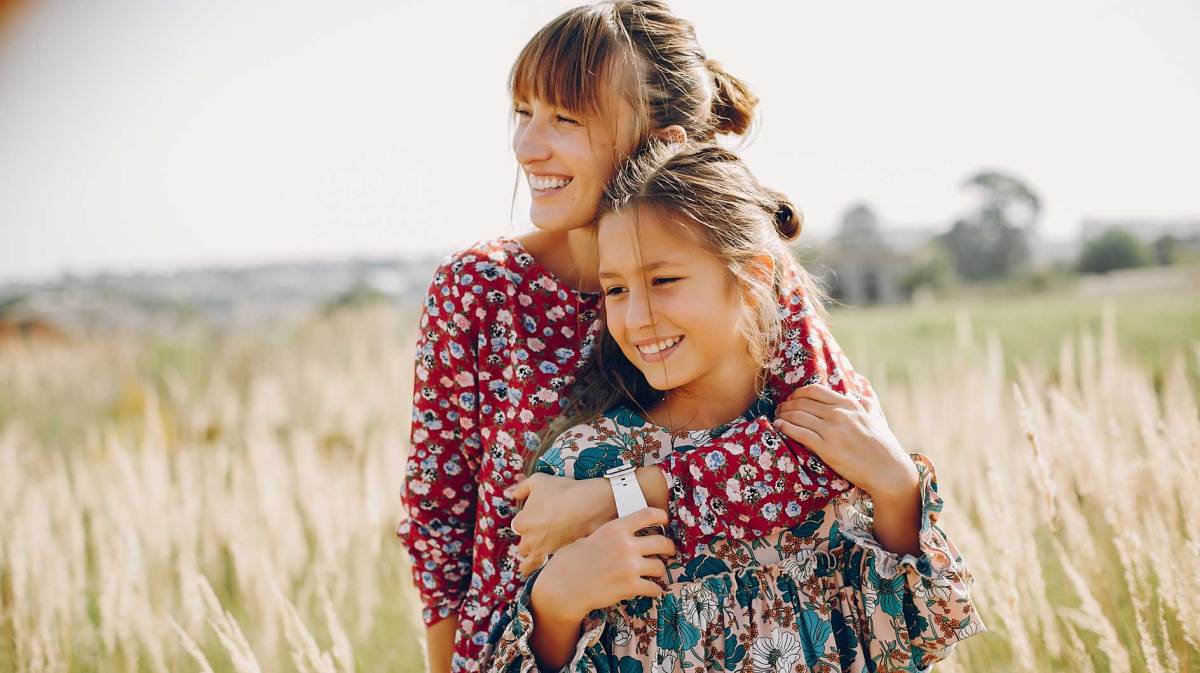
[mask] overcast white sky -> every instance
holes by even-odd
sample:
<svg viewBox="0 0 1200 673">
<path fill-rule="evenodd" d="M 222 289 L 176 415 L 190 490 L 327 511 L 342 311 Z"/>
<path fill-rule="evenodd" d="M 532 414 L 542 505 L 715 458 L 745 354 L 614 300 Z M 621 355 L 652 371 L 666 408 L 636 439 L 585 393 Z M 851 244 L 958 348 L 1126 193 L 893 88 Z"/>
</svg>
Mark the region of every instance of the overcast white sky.
<svg viewBox="0 0 1200 673">
<path fill-rule="evenodd" d="M 386 255 L 447 249 L 527 227 L 523 193 L 509 218 L 516 169 L 509 148 L 505 79 L 511 62 L 529 35 L 575 1 L 462 2 L 223 0 L 191 2 L 35 0 L 0 29 L 0 281 L 44 277 L 64 271 L 123 270 L 362 254 Z M 751 83 L 761 97 L 761 131 L 743 153 L 764 182 L 788 193 L 807 212 L 809 236 L 827 237 L 848 205 L 866 199 L 886 221 L 903 225 L 944 225 L 966 202 L 957 185 L 978 167 L 1000 168 L 1024 178 L 1045 198 L 1044 231 L 1052 238 L 1072 237 L 1084 216 L 1167 218 L 1200 216 L 1200 6 L 1191 0 L 1117 1 L 746 2 L 675 0 L 673 9 L 694 22 L 708 54 Z"/>
</svg>

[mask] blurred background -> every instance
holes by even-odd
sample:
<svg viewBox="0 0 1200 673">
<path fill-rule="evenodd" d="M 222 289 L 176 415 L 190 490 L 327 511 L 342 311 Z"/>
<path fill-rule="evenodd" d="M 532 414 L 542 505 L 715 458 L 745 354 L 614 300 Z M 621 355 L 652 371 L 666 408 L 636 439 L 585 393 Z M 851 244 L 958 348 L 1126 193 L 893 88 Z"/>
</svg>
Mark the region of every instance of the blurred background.
<svg viewBox="0 0 1200 673">
<path fill-rule="evenodd" d="M 411 351 L 420 300 L 441 257 L 477 240 L 526 231 L 528 203 L 511 154 L 507 69 L 530 35 L 574 1 L 206 2 L 0 0 L 0 670 L 420 670 L 419 637 L 405 556 L 389 535 L 398 519 L 411 387 Z M 1200 534 L 1194 519 L 1200 436 L 1194 399 L 1200 370 L 1200 6 L 1190 0 L 1068 0 L 1061 2 L 785 3 L 676 0 L 671 7 L 694 23 L 708 55 L 751 84 L 762 100 L 755 134 L 739 148 L 764 183 L 786 192 L 807 215 L 797 252 L 833 297 L 832 331 L 880 391 L 905 445 L 939 458 L 953 511 L 946 515 L 979 577 L 981 608 L 994 633 L 970 641 L 953 670 L 1194 670 L 1200 662 L 1200 576 L 1152 566 L 1144 557 L 1156 545 L 1185 550 L 1173 566 L 1200 568 Z"/>
</svg>

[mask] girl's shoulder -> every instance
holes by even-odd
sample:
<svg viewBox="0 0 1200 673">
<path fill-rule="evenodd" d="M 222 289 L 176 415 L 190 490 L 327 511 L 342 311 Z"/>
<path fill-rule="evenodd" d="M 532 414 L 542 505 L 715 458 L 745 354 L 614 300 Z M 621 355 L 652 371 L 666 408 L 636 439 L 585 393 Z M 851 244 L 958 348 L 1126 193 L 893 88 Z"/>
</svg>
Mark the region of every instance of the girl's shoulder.
<svg viewBox="0 0 1200 673">
<path fill-rule="evenodd" d="M 671 445 L 671 438 L 665 430 L 649 423 L 632 409 L 619 405 L 586 421 L 570 427 L 559 435 L 538 461 L 536 470 L 557 476 L 565 476 L 582 479 L 602 476 L 608 469 L 626 464 L 641 466 L 658 463 Z"/>
</svg>

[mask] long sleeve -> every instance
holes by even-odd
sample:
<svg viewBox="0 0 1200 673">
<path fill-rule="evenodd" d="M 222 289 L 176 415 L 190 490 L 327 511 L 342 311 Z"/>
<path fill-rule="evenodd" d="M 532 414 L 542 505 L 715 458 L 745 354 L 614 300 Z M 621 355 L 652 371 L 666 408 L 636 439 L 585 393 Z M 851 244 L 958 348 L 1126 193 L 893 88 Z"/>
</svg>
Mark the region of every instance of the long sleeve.
<svg viewBox="0 0 1200 673">
<path fill-rule="evenodd" d="M 937 522 L 944 505 L 939 494 L 935 469 L 928 457 L 915 453 L 909 455 L 918 467 L 921 500 L 919 554 L 897 554 L 884 549 L 871 532 L 873 507 L 868 495 L 856 489 L 848 494 L 844 506 L 839 502 L 837 519 L 844 546 L 842 576 L 844 586 L 854 589 L 862 598 L 862 618 L 871 626 L 862 633 L 889 633 L 889 627 L 901 627 L 910 640 L 910 650 L 915 663 L 921 670 L 948 656 L 955 643 L 986 630 L 969 593 L 973 578 L 956 546 Z"/>
<path fill-rule="evenodd" d="M 436 274 L 427 294 L 416 348 L 411 449 L 407 462 L 402 498 L 406 516 L 396 531 L 411 556 L 413 578 L 423 605 L 423 619 L 428 626 L 452 615 L 462 601 L 471 575 L 475 512 L 476 475 L 482 446 L 478 428 L 477 328 L 462 293 L 452 270 L 444 265 Z"/>
<path fill-rule="evenodd" d="M 515 599 L 507 608 L 489 635 L 480 670 L 489 673 L 537 673 L 539 669 L 532 649 L 531 640 L 535 625 L 531 604 L 532 589 L 543 569 L 539 569 L 530 576 Z M 615 673 L 608 664 L 610 658 L 601 639 L 608 625 L 609 610 L 592 610 L 581 624 L 581 634 L 570 662 L 560 670 L 564 672 L 586 673 L 590 672 Z"/>
<path fill-rule="evenodd" d="M 762 537 L 772 531 L 801 525 L 812 511 L 822 509 L 832 497 L 852 486 L 805 447 L 772 428 L 769 418 L 761 417 L 752 424 L 741 426 L 704 449 L 674 453 L 659 464 L 669 488 L 669 510 L 674 538 L 685 555 L 720 538 L 747 539 Z M 820 382 L 839 392 L 858 398 L 875 396 L 867 380 L 855 371 L 799 285 L 779 299 L 784 336 L 769 367 L 768 398 L 778 403 L 803 385 Z"/>
</svg>

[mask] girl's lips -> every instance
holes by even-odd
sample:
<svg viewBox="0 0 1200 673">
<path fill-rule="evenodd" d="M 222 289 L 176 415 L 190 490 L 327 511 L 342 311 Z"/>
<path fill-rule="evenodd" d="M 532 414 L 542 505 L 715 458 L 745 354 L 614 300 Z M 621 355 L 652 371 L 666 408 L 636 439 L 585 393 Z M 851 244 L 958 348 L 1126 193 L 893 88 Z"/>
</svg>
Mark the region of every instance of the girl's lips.
<svg viewBox="0 0 1200 673">
<path fill-rule="evenodd" d="M 645 362 L 651 363 L 664 361 L 674 353 L 685 340 L 685 336 L 680 336 L 674 345 L 652 354 L 643 352 L 637 348 L 640 358 Z"/>
</svg>

